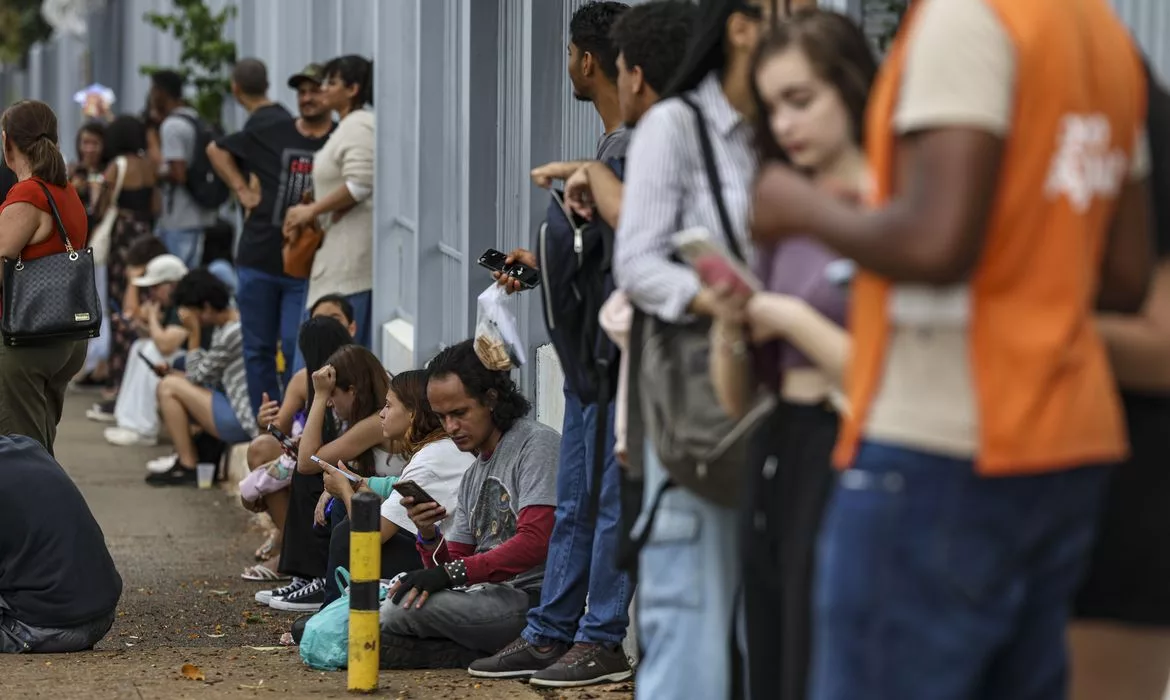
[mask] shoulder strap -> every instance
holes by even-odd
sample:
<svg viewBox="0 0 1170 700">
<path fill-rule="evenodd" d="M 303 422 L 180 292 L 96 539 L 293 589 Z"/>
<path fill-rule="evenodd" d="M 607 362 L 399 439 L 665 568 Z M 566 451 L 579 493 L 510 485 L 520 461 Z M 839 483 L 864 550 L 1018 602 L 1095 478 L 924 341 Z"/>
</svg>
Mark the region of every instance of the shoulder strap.
<svg viewBox="0 0 1170 700">
<path fill-rule="evenodd" d="M 72 254 L 74 251 L 72 244 L 68 237 L 63 221 L 51 192 L 41 181 L 34 180 L 43 191 L 57 226 L 58 233 L 68 252 Z"/>
<path fill-rule="evenodd" d="M 115 160 L 115 164 L 117 172 L 115 186 L 110 199 L 111 206 L 117 207 L 116 202 L 122 191 L 125 177 L 128 167 L 127 157 L 123 156 L 118 156 Z"/>
<path fill-rule="evenodd" d="M 714 151 L 701 108 L 688 95 L 684 95 L 680 98 L 692 111 L 695 117 L 697 130 L 705 169 L 717 208 L 724 235 L 730 252 L 741 261 L 746 261 L 739 242 L 735 235 L 723 196 L 723 190 L 721 180 L 715 160 Z"/>
</svg>

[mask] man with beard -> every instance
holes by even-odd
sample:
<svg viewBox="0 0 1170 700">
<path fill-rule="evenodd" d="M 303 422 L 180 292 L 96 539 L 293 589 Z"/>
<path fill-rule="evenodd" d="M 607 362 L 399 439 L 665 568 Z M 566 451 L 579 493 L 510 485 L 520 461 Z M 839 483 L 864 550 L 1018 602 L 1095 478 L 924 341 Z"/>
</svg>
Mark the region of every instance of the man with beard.
<svg viewBox="0 0 1170 700">
<path fill-rule="evenodd" d="M 299 203 L 304 193 L 312 191 L 312 167 L 314 154 L 323 146 L 334 127 L 330 113 L 320 100 L 321 67 L 313 63 L 287 81 L 297 94 L 299 119 L 257 119 L 258 105 L 267 89 L 266 73 L 233 72 L 233 94 L 252 113 L 243 130 L 223 138 L 208 147 L 208 155 L 218 174 L 236 193 L 247 212 L 237 258 L 239 284 L 236 294 L 244 330 L 243 342 L 249 395 L 255 412 L 259 412 L 265 394 L 276 401 L 289 378 L 287 369 L 284 377 L 278 377 L 276 363 L 278 340 L 288 360 L 294 352 L 308 282 L 285 274 L 282 252 L 282 226 L 287 208 Z"/>
</svg>

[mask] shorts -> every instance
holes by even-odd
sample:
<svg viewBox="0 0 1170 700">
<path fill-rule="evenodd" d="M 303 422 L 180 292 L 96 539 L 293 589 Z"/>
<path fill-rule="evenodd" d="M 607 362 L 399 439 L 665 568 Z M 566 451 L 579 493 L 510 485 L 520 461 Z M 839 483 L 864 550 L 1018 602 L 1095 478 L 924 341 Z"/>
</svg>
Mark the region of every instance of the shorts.
<svg viewBox="0 0 1170 700">
<path fill-rule="evenodd" d="M 1170 454 L 1170 397 L 1127 394 L 1123 394 L 1131 448 L 1131 458 L 1116 469 L 1113 475 L 1087 573 L 1075 601 L 1074 617 L 1083 620 L 1102 620 L 1170 628 L 1170 508 L 1165 507 L 1170 498 L 1170 471 L 1166 465 Z"/>
<path fill-rule="evenodd" d="M 221 441 L 230 445 L 250 442 L 252 438 L 242 426 L 228 398 L 221 391 L 212 391 L 212 411 L 215 428 Z"/>
</svg>

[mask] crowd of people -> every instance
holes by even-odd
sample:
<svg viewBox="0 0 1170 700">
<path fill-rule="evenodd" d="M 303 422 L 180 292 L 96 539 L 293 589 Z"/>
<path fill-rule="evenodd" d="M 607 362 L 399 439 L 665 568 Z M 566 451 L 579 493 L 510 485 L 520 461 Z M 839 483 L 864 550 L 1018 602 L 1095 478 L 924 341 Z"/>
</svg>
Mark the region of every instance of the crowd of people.
<svg viewBox="0 0 1170 700">
<path fill-rule="evenodd" d="M 509 371 L 486 367 L 472 339 L 448 347 L 416 369 L 391 375 L 370 351 L 374 103 L 370 61 L 349 55 L 292 75 L 299 116 L 270 101 L 266 66 L 252 58 L 235 64 L 231 91 L 250 116 L 240 132 L 213 139 L 169 72 L 154 75 L 148 116 L 83 127 L 77 138 L 79 164 L 68 182 L 51 112 L 40 103 L 17 103 L 0 118 L 6 160 L 17 177 L 0 212 L 0 254 L 27 260 L 55 251 L 51 199 L 75 248 L 113 211 L 104 280 L 109 342 L 74 343 L 36 349 L 0 347 L 0 433 L 28 435 L 50 451 L 67 383 L 102 382 L 114 403 L 91 410 L 113 444 L 155 444 L 164 427 L 176 454 L 146 465 L 150 484 L 184 485 L 228 443 L 249 445 L 240 502 L 276 526 L 241 577 L 264 584 L 255 602 L 289 613 L 293 640 L 315 633 L 314 615 L 344 596 L 353 495 L 381 497 L 383 668 L 467 668 L 471 675 L 559 688 L 630 679 L 634 673 L 623 647 L 638 586 L 638 698 L 1005 698 L 1161 700 L 1170 676 L 1170 562 L 1163 553 L 1170 362 L 1168 96 L 1106 0 L 1022 4 L 1005 0 L 916 0 L 882 62 L 853 20 L 804 0 L 657 0 L 632 7 L 606 0 L 578 8 L 568 27 L 568 71 L 575 98 L 593 104 L 603 127 L 594 158 L 548 163 L 531 171 L 535 185 L 555 190 L 537 250 L 514 249 L 493 276 L 511 294 L 533 287 L 518 267 L 538 269 L 550 335 L 567 377 L 561 433 L 539 423 Z M 0 566 L 0 651 L 61 649 L 62 627 L 84 648 L 108 629 L 111 605 L 64 621 L 12 608 L 8 567 Z M 231 274 L 206 245 L 217 216 L 200 188 L 206 169 L 247 211 Z M 548 253 L 560 234 L 579 264 L 567 277 Z M 79 539 L 97 525 L 79 516 Z M 294 252 L 308 239 L 312 263 Z"/>
</svg>

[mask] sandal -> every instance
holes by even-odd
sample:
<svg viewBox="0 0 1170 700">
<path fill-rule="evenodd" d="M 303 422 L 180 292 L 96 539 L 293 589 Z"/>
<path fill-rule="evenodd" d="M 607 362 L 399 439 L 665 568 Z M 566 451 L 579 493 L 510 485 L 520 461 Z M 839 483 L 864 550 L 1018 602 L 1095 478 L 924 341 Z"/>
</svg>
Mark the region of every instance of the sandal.
<svg viewBox="0 0 1170 700">
<path fill-rule="evenodd" d="M 275 554 L 279 544 L 278 539 L 279 533 L 273 532 L 261 547 L 256 550 L 254 557 L 257 562 L 264 562 L 272 558 Z"/>
<path fill-rule="evenodd" d="M 276 572 L 264 564 L 257 564 L 244 570 L 241 576 L 242 580 L 261 582 L 276 582 L 290 580 L 291 577 Z"/>
</svg>

